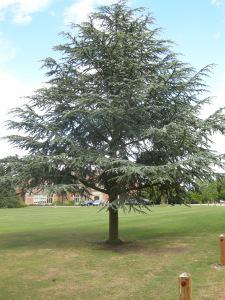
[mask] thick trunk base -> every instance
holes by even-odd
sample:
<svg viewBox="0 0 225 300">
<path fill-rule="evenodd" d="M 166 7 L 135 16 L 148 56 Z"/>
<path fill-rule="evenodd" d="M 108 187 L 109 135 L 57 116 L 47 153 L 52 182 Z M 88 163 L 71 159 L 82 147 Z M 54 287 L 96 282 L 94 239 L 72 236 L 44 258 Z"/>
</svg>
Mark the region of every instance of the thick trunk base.
<svg viewBox="0 0 225 300">
<path fill-rule="evenodd" d="M 118 209 L 117 209 L 110 207 L 109 210 L 109 236 L 107 242 L 107 244 L 112 245 L 117 245 L 122 244 L 122 242 L 119 238 L 118 229 Z"/>
<path fill-rule="evenodd" d="M 115 245 L 113 246 L 118 245 L 122 245 L 123 243 L 123 241 L 119 239 L 116 239 L 112 240 L 108 239 L 107 241 L 106 239 L 106 244 L 111 245 Z"/>
</svg>

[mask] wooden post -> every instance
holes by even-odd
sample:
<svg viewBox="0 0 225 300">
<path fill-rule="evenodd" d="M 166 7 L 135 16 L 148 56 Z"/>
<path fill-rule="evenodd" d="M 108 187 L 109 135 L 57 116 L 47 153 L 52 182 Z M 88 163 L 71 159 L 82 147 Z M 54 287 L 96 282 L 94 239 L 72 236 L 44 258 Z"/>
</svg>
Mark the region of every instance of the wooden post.
<svg viewBox="0 0 225 300">
<path fill-rule="evenodd" d="M 191 275 L 187 273 L 182 273 L 179 277 L 179 300 L 192 300 L 192 286 Z"/>
<path fill-rule="evenodd" d="M 220 241 L 220 263 L 223 267 L 225 264 L 225 237 L 222 233 L 219 237 Z"/>
</svg>

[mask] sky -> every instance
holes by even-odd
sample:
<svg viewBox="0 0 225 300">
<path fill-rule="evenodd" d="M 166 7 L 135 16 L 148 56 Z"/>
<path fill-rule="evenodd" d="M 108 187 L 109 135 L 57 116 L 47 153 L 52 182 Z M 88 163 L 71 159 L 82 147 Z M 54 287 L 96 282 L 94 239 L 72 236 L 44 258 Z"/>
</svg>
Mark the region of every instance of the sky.
<svg viewBox="0 0 225 300">
<path fill-rule="evenodd" d="M 26 102 L 23 96 L 29 95 L 46 81 L 45 72 L 42 68 L 41 60 L 49 56 L 56 57 L 52 47 L 63 42 L 63 37 L 58 33 L 69 30 L 70 22 L 78 23 L 84 21 L 88 14 L 99 6 L 116 2 L 109 0 L 5 0 L 0 0 L 0 127 L 0 138 L 9 133 L 4 122 L 11 117 L 8 114 L 9 110 Z M 211 105 L 204 110 L 205 116 L 214 111 L 225 104 L 225 0 L 137 0 L 128 0 L 130 7 L 145 7 L 153 14 L 157 27 L 162 28 L 161 36 L 175 41 L 174 51 L 180 53 L 182 60 L 189 63 L 198 70 L 209 64 L 215 64 L 211 77 L 207 80 L 210 90 L 210 95 L 214 97 Z M 4 140 L 0 140 L 0 157 L 16 154 L 22 154 L 20 150 L 15 149 Z M 225 137 L 216 135 L 213 139 L 215 143 L 212 148 L 221 153 L 225 151 Z"/>
</svg>

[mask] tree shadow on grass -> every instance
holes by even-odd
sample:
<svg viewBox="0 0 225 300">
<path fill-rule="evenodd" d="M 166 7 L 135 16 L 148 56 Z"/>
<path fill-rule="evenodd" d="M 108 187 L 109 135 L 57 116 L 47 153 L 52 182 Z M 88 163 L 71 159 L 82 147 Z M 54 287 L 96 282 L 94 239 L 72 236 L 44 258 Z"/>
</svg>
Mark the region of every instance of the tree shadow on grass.
<svg viewBox="0 0 225 300">
<path fill-rule="evenodd" d="M 110 251 L 118 253 L 122 253 L 142 251 L 146 249 L 152 253 L 161 251 L 159 249 L 171 249 L 171 251 L 176 251 L 174 247 L 167 247 L 170 242 L 174 243 L 177 241 L 182 239 L 183 234 L 172 231 L 163 231 L 155 228 L 154 230 L 148 230 L 138 227 L 137 228 L 133 227 L 125 230 L 121 229 L 123 244 L 114 246 L 108 245 L 105 241 L 107 233 L 106 228 L 94 229 L 88 226 L 85 228 L 72 228 L 37 230 L 13 233 L 1 234 L 0 245 L 0 250 L 8 250 L 25 249 L 30 250 L 37 249 L 77 249 L 77 250 L 85 248 L 86 249 L 102 251 Z M 178 246 L 177 251 L 182 250 L 182 246 Z"/>
<path fill-rule="evenodd" d="M 162 248 L 168 248 L 168 246 L 178 244 L 188 244 L 191 239 L 199 238 L 199 236 L 205 237 L 210 234 L 216 235 L 223 232 L 224 222 L 224 212 L 220 211 L 213 215 L 203 214 L 199 215 L 195 213 L 177 215 L 173 219 L 173 216 L 165 217 L 160 215 L 160 218 L 152 222 L 147 219 L 141 218 L 121 218 L 120 223 L 120 237 L 124 243 L 117 246 L 111 246 L 104 243 L 107 238 L 108 228 L 105 218 L 99 220 L 95 215 L 94 221 L 86 219 L 86 209 L 81 217 L 82 223 L 76 222 L 76 225 L 64 225 L 56 227 L 50 223 L 51 227 L 44 227 L 44 224 L 34 224 L 27 222 L 27 226 L 36 226 L 35 228 L 27 227 L 22 231 L 3 233 L 0 236 L 0 250 L 27 249 L 88 249 L 92 250 L 122 252 L 121 253 L 136 251 L 141 248 L 146 248 L 153 252 Z M 66 210 L 64 214 L 71 216 L 71 211 Z M 55 215 L 55 209 L 50 214 Z M 34 211 L 39 214 L 40 210 Z"/>
<path fill-rule="evenodd" d="M 35 249 L 52 248 L 60 249 L 71 248 L 82 248 L 89 243 L 88 242 L 91 238 L 90 234 L 84 235 L 75 231 L 74 229 L 65 229 L 54 229 L 30 231 L 17 233 L 1 234 L 0 247 L 1 250 L 7 250 L 19 248 Z M 99 234 L 93 234 L 93 238 L 99 238 Z"/>
<path fill-rule="evenodd" d="M 159 244 L 154 238 L 147 243 L 142 241 L 135 240 L 131 241 L 125 241 L 121 244 L 117 245 L 110 245 L 104 242 L 99 242 L 93 243 L 94 247 L 94 250 L 101 251 L 109 251 L 114 253 L 123 254 L 128 254 L 136 253 L 148 255 L 157 255 L 167 253 L 177 253 L 188 252 L 191 248 L 185 244 L 178 243 L 176 246 L 175 243 L 169 244 L 168 241 L 164 243 Z"/>
</svg>

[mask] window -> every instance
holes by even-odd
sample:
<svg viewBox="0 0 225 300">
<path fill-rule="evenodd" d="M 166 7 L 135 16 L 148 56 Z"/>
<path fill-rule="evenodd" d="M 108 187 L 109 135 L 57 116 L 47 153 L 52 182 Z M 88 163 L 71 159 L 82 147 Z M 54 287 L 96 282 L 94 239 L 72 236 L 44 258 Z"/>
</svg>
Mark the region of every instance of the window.
<svg viewBox="0 0 225 300">
<path fill-rule="evenodd" d="M 52 204 L 53 200 L 52 196 L 47 196 L 47 204 Z"/>
<path fill-rule="evenodd" d="M 79 202 L 80 200 L 80 195 L 79 194 L 75 194 L 74 196 L 74 200 L 75 202 Z"/>
</svg>

